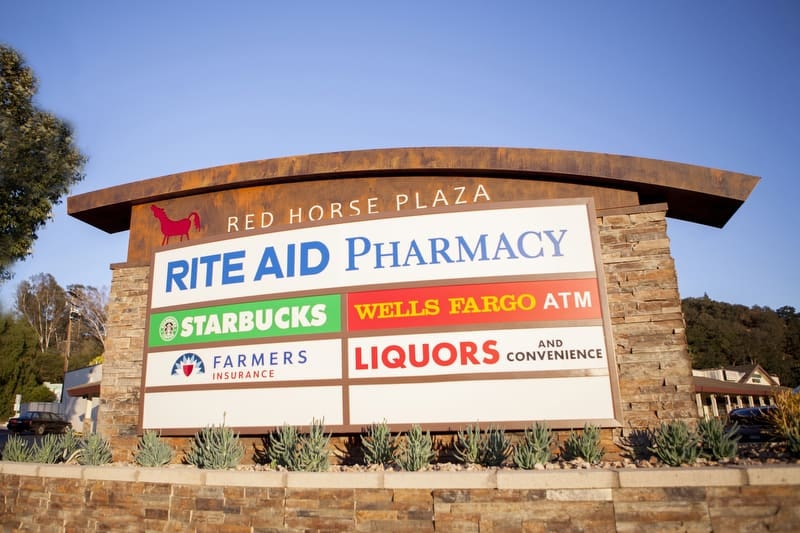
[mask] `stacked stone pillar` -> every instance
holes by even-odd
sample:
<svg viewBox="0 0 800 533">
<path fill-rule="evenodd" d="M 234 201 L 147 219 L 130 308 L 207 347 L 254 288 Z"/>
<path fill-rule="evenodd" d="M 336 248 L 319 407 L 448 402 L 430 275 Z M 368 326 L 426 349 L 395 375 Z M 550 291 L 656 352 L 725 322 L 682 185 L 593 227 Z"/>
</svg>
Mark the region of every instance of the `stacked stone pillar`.
<svg viewBox="0 0 800 533">
<path fill-rule="evenodd" d="M 674 261 L 670 252 L 670 243 L 667 233 L 666 204 L 643 206 L 627 213 L 614 212 L 600 213 L 598 220 L 602 258 L 618 368 L 623 417 L 623 435 L 632 430 L 657 427 L 663 422 L 681 419 L 693 425 L 698 416 L 693 396 L 694 388 Z"/>
</svg>

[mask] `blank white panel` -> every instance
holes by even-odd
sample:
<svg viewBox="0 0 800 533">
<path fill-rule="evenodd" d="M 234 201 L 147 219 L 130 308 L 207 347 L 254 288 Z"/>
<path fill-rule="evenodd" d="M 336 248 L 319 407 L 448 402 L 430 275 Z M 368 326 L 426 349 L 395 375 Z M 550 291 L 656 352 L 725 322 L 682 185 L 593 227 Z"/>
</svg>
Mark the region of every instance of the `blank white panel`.
<svg viewBox="0 0 800 533">
<path fill-rule="evenodd" d="M 224 423 L 228 427 L 246 427 L 279 426 L 285 423 L 292 425 L 308 425 L 313 419 L 324 419 L 325 425 L 337 425 L 343 423 L 341 387 L 316 387 L 312 388 L 283 388 L 261 389 L 210 390 L 146 393 L 142 418 L 143 429 L 160 428 L 200 428 Z"/>
<path fill-rule="evenodd" d="M 611 388 L 607 375 L 598 377 L 548 378 L 509 380 L 463 381 L 457 382 L 354 386 L 350 388 L 351 423 L 366 425 L 386 419 L 387 423 L 430 423 L 532 420 L 586 420 L 614 418 Z"/>
</svg>

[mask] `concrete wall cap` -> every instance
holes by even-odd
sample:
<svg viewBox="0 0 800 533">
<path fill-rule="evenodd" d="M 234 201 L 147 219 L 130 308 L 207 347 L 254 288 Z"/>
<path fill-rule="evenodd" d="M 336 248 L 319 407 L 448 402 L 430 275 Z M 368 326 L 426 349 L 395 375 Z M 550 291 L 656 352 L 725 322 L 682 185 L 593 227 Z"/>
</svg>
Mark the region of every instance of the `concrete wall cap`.
<svg viewBox="0 0 800 533">
<path fill-rule="evenodd" d="M 612 470 L 587 469 L 583 470 L 556 470 L 534 471 L 497 471 L 497 489 L 581 489 L 614 488 L 619 486 L 617 472 Z"/>
<path fill-rule="evenodd" d="M 39 464 L 25 463 L 6 461 L 0 461 L 0 473 L 13 475 L 34 476 L 38 475 L 38 471 L 40 466 Z"/>
<path fill-rule="evenodd" d="M 139 467 L 137 481 L 142 482 L 191 485 L 204 485 L 206 471 L 186 466 L 188 467 Z"/>
<path fill-rule="evenodd" d="M 80 479 L 83 474 L 83 467 L 75 465 L 57 464 L 39 464 L 35 474 L 39 477 L 67 478 Z"/>
<path fill-rule="evenodd" d="M 746 469 L 747 481 L 749 485 L 800 485 L 800 468 L 794 467 L 757 466 Z"/>
<path fill-rule="evenodd" d="M 376 489 L 383 488 L 384 484 L 384 472 L 341 472 L 337 473 L 319 472 L 286 472 L 285 483 L 286 488 L 359 488 Z"/>
<path fill-rule="evenodd" d="M 384 488 L 389 489 L 492 489 L 497 488 L 497 472 L 493 470 L 465 472 L 430 471 L 410 472 L 384 472 Z"/>
<path fill-rule="evenodd" d="M 744 470 L 736 468 L 671 468 L 640 469 L 622 469 L 618 471 L 619 477 L 619 486 L 624 488 L 645 487 L 682 487 L 691 486 L 696 487 L 709 486 L 741 486 L 747 484 L 747 478 Z"/>
<path fill-rule="evenodd" d="M 205 484 L 209 486 L 265 487 L 270 488 L 287 486 L 286 472 L 268 471 L 255 472 L 251 471 L 221 470 L 205 470 Z"/>
<path fill-rule="evenodd" d="M 113 481 L 127 481 L 132 482 L 138 480 L 139 474 L 141 469 L 133 466 L 116 466 L 109 465 L 105 466 L 85 466 L 81 468 L 82 472 L 80 476 L 84 479 Z"/>
<path fill-rule="evenodd" d="M 0 461 L 0 474 L 32 477 L 122 481 L 190 485 L 286 488 L 403 489 L 505 489 L 592 490 L 609 488 L 753 486 L 800 485 L 800 464 L 741 467 L 699 467 L 677 468 L 557 470 L 547 471 L 497 470 L 472 471 L 370 472 L 301 472 L 214 470 L 204 470 L 188 466 L 148 467 L 105 465 L 101 466 L 25 463 Z"/>
</svg>

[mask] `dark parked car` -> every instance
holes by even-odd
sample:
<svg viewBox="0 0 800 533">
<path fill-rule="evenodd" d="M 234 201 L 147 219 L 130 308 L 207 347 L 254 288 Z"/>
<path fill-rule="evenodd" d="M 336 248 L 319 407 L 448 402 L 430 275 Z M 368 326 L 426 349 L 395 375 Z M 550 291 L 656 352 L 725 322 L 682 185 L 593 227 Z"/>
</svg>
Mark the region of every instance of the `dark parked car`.
<svg viewBox="0 0 800 533">
<path fill-rule="evenodd" d="M 774 436 L 769 417 L 770 413 L 777 408 L 773 405 L 767 406 L 763 406 L 740 408 L 735 409 L 729 412 L 728 417 L 728 422 L 731 426 L 734 422 L 738 424 L 738 433 L 745 440 L 771 440 Z"/>
<path fill-rule="evenodd" d="M 777 409 L 777 405 L 768 405 L 763 406 L 740 408 L 732 410 L 728 415 L 728 422 L 729 426 L 736 422 L 739 428 L 738 432 L 744 440 L 769 440 L 777 438 L 770 420 L 770 414 Z M 800 394 L 800 385 L 792 389 L 792 394 Z"/>
<path fill-rule="evenodd" d="M 71 427 L 71 423 L 65 419 L 62 415 L 50 412 L 36 411 L 30 411 L 22 414 L 18 417 L 8 419 L 7 428 L 12 433 L 32 432 L 39 435 L 47 433 L 64 433 Z"/>
</svg>

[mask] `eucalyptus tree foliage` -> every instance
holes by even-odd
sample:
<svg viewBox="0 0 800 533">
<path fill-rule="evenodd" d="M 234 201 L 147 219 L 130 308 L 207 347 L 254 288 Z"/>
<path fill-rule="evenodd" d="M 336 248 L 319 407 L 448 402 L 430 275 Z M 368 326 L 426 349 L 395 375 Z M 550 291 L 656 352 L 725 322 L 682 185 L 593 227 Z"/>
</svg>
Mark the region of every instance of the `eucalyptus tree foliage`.
<svg viewBox="0 0 800 533">
<path fill-rule="evenodd" d="M 108 309 L 109 293 L 106 287 L 101 288 L 85 285 L 74 284 L 67 287 L 67 298 L 71 320 L 79 321 L 85 332 L 99 343 L 104 351 L 106 338 L 106 326 L 108 318 Z"/>
<path fill-rule="evenodd" d="M 13 263 L 29 255 L 39 229 L 51 218 L 53 205 L 58 204 L 73 185 L 83 179 L 82 170 L 86 160 L 75 145 L 70 126 L 52 114 L 37 108 L 32 102 L 37 90 L 37 79 L 20 55 L 12 48 L 0 45 L 0 282 L 11 278 L 10 269 Z"/>
<path fill-rule="evenodd" d="M 92 286 L 75 284 L 64 290 L 50 274 L 41 273 L 19 283 L 17 287 L 15 306 L 16 310 L 26 321 L 37 334 L 39 353 L 60 356 L 69 355 L 70 366 L 74 368 L 73 361 L 78 365 L 83 364 L 90 358 L 102 354 L 105 348 L 108 299 L 108 289 L 98 289 Z M 71 350 L 66 350 L 68 342 Z"/>
<path fill-rule="evenodd" d="M 66 293 L 51 274 L 41 273 L 19 283 L 17 287 L 15 306 L 17 310 L 26 320 L 38 335 L 39 350 L 46 353 L 53 343 L 57 343 L 59 337 L 57 333 L 65 329 L 69 315 Z"/>
</svg>

